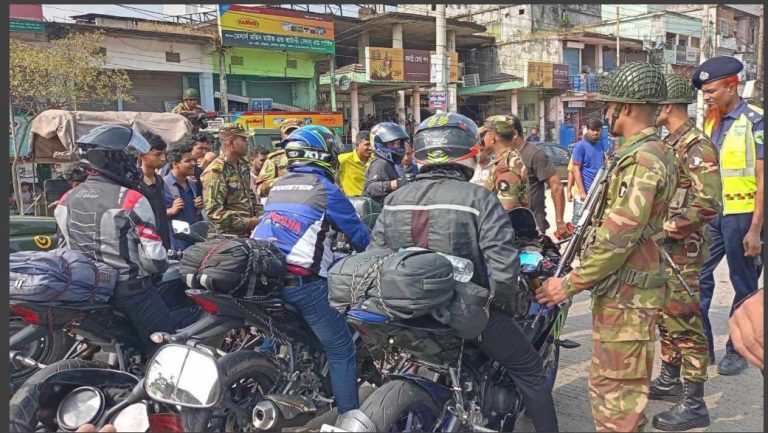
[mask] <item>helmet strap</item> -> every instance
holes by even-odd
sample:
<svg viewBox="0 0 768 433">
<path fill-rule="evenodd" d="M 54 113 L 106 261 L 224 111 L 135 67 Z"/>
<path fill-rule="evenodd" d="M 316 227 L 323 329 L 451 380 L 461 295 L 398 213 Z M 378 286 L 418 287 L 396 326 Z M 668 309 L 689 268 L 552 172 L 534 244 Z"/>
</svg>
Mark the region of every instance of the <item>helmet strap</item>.
<svg viewBox="0 0 768 433">
<path fill-rule="evenodd" d="M 623 108 L 623 103 L 616 103 L 614 110 L 611 117 L 611 121 L 609 125 L 609 131 L 612 135 L 616 136 L 620 135 L 614 131 L 615 124 L 618 119 Z"/>
</svg>

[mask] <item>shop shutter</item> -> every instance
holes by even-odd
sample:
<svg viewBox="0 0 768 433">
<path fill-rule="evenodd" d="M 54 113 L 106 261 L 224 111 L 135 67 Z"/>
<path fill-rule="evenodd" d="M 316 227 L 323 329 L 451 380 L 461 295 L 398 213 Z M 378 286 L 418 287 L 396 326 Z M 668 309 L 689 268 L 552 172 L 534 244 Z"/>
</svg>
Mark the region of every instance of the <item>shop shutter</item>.
<svg viewBox="0 0 768 433">
<path fill-rule="evenodd" d="M 132 102 L 123 102 L 123 111 L 165 112 L 165 101 L 178 103 L 182 100 L 183 88 L 183 73 L 151 71 L 127 71 L 133 85 L 129 93 L 135 100 Z"/>
</svg>

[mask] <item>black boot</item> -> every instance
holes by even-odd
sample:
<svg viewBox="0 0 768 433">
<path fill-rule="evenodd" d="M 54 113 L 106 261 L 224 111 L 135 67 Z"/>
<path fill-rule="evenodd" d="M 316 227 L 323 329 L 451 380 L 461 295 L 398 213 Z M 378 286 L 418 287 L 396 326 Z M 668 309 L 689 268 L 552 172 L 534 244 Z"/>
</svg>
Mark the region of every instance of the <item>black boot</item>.
<svg viewBox="0 0 768 433">
<path fill-rule="evenodd" d="M 654 400 L 663 400 L 673 402 L 679 402 L 683 395 L 683 387 L 680 378 L 680 374 L 681 366 L 669 364 L 665 362 L 662 362 L 661 372 L 659 376 L 651 382 L 649 392 L 649 399 Z"/>
<path fill-rule="evenodd" d="M 658 429 L 666 431 L 684 431 L 696 428 L 702 428 L 710 425 L 710 419 L 704 398 L 704 382 L 694 382 L 684 381 L 683 385 L 683 389 L 685 396 L 683 400 L 669 410 L 658 414 L 653 417 L 653 426 Z"/>
</svg>

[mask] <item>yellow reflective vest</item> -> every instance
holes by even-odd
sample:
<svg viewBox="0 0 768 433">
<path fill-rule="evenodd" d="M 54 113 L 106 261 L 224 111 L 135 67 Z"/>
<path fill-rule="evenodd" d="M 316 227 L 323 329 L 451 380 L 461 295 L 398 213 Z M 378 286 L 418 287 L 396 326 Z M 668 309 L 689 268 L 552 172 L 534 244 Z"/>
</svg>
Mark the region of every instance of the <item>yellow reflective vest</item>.
<svg viewBox="0 0 768 433">
<path fill-rule="evenodd" d="M 747 105 L 751 110 L 760 114 L 760 119 L 749 119 L 746 113 L 742 113 L 733 123 L 724 136 L 719 153 L 722 184 L 723 206 L 723 215 L 749 213 L 754 212 L 757 189 L 757 180 L 755 172 L 756 145 L 763 145 L 763 131 L 753 133 L 753 123 L 761 119 L 764 111 L 760 108 L 752 105 Z M 714 121 L 706 120 L 704 126 L 704 132 L 712 138 Z"/>
</svg>

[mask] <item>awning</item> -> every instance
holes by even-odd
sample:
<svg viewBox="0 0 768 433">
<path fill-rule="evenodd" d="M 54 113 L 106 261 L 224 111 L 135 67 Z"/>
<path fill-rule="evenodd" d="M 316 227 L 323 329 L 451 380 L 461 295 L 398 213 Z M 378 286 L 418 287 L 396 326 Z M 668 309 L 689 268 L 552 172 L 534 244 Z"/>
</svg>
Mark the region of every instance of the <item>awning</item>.
<svg viewBox="0 0 768 433">
<path fill-rule="evenodd" d="M 16 140 L 22 142 L 18 156 L 15 153 L 13 137 L 9 136 L 9 157 L 13 158 L 16 156 L 23 157 L 27 157 L 29 153 L 29 130 L 26 136 L 21 137 L 26 129 L 28 121 L 25 117 L 16 115 L 14 118 L 14 123 L 16 138 Z"/>
<path fill-rule="evenodd" d="M 467 96 L 488 93 L 490 94 L 502 91 L 506 91 L 523 88 L 524 87 L 524 82 L 520 80 L 514 80 L 500 83 L 496 83 L 469 87 L 462 87 L 458 89 L 458 96 Z"/>
</svg>

